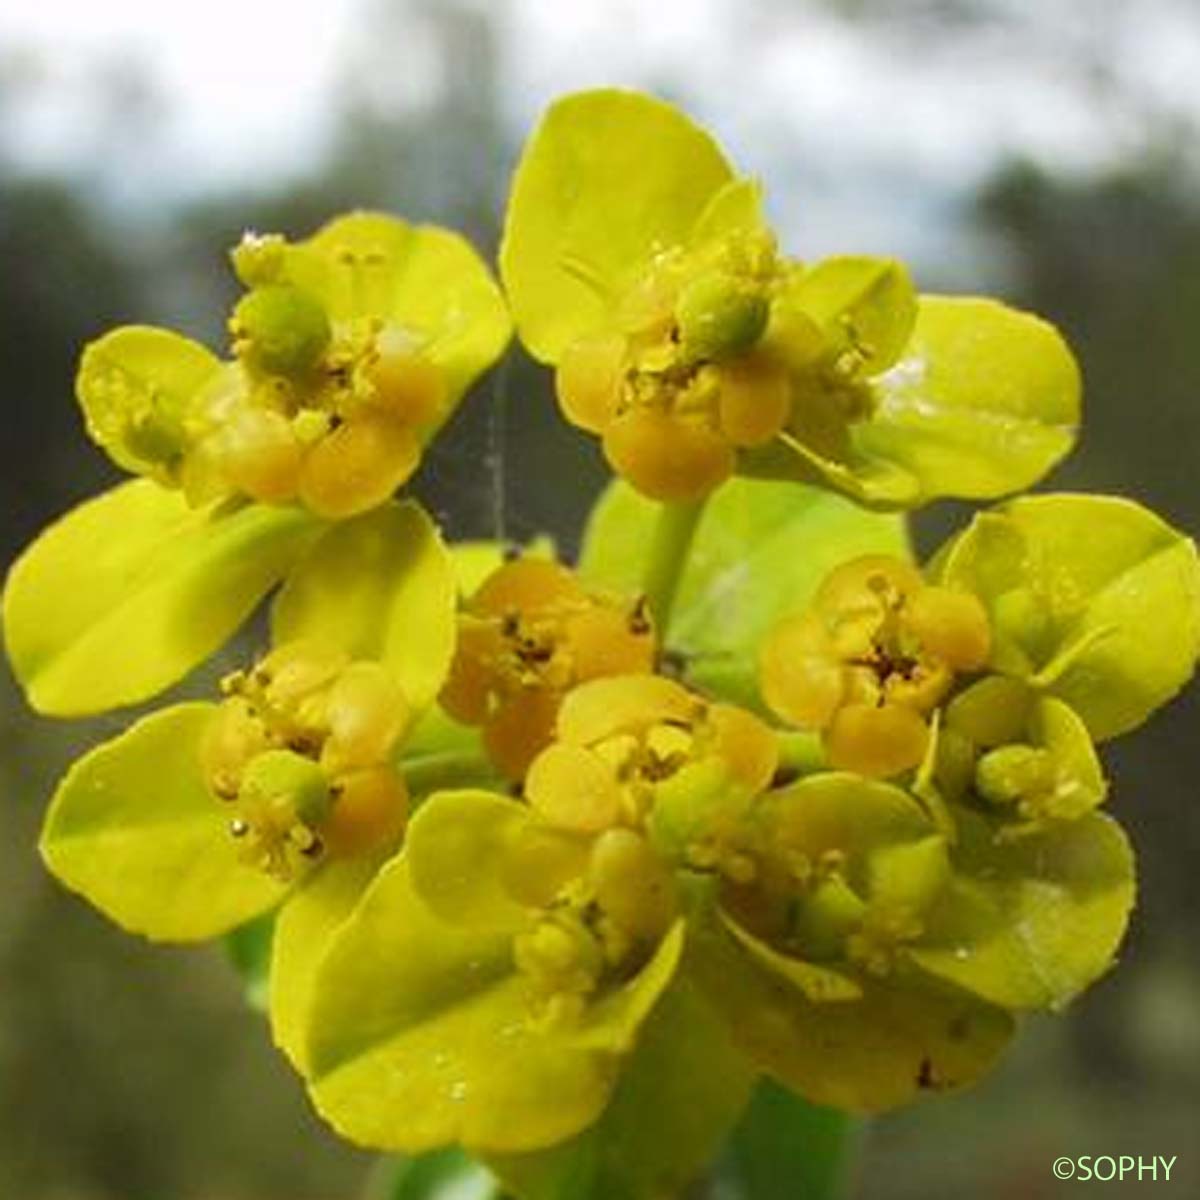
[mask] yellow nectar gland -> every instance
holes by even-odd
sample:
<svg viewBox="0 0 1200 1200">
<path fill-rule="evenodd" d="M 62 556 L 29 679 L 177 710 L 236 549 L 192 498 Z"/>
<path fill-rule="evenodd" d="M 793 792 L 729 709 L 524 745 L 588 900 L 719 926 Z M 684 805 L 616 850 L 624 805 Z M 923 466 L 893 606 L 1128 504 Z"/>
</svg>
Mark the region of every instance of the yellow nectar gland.
<svg viewBox="0 0 1200 1200">
<path fill-rule="evenodd" d="M 550 743 L 561 698 L 575 685 L 595 678 L 652 670 L 656 652 L 653 627 L 643 600 L 631 602 L 586 590 L 571 570 L 547 560 L 523 559 L 498 567 L 468 602 L 460 618 L 457 652 L 440 700 L 448 713 L 464 723 L 482 726 L 485 746 L 494 762 L 513 780 L 522 778 L 535 755 Z"/>
<path fill-rule="evenodd" d="M 556 390 L 563 413 L 573 424 L 599 435 L 610 466 L 647 496 L 662 501 L 680 501 L 704 496 L 734 472 L 737 450 L 765 444 L 777 435 L 788 420 L 792 393 L 787 367 L 762 346 L 777 269 L 773 246 L 759 237 L 729 238 L 696 252 L 671 251 L 658 256 L 621 302 L 614 328 L 581 338 L 567 347 L 557 367 Z"/>
<path fill-rule="evenodd" d="M 344 654 L 299 641 L 278 648 L 250 670 L 229 675 L 222 685 L 227 697 L 215 715 L 201 749 L 201 764 L 212 795 L 232 806 L 230 833 L 243 845 L 242 860 L 286 881 L 324 853 L 345 856 L 363 852 L 400 835 L 407 815 L 407 796 L 402 779 L 391 764 L 392 752 L 410 724 L 411 714 L 402 690 L 379 663 L 350 661 Z"/>
<path fill-rule="evenodd" d="M 980 671 L 988 660 L 991 641 L 987 613 L 976 596 L 925 584 L 918 569 L 895 558 L 871 555 L 847 563 L 827 576 L 808 611 L 782 620 L 766 640 L 760 662 L 762 693 L 770 708 L 798 727 L 821 731 L 830 765 L 873 777 L 889 777 L 920 764 L 928 744 L 927 716 L 947 696 L 957 673 Z"/>
</svg>

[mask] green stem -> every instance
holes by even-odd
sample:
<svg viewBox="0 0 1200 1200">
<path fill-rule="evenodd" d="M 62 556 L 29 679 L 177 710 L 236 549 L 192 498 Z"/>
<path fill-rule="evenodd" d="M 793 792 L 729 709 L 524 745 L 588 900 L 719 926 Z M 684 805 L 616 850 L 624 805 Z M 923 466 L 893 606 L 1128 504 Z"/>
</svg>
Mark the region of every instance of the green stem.
<svg viewBox="0 0 1200 1200">
<path fill-rule="evenodd" d="M 422 755 L 402 760 L 399 765 L 410 796 L 414 797 L 444 789 L 494 785 L 497 780 L 496 768 L 480 750 L 456 750 Z"/>
<path fill-rule="evenodd" d="M 704 509 L 707 497 L 694 501 L 663 504 L 660 509 L 643 575 L 643 589 L 660 638 L 665 641 L 674 604 L 695 533 Z"/>
<path fill-rule="evenodd" d="M 779 758 L 779 769 L 802 776 L 829 769 L 820 736 L 812 733 L 794 732 L 782 732 L 778 734 Z"/>
<path fill-rule="evenodd" d="M 742 1200 L 837 1200 L 845 1195 L 851 1181 L 853 1162 L 863 1123 L 838 1110 L 811 1105 L 775 1083 L 762 1082 L 729 1145 L 722 1174 L 734 1181 L 734 1193 Z"/>
<path fill-rule="evenodd" d="M 504 1200 L 503 1193 L 487 1171 L 464 1152 L 454 1147 L 410 1157 L 385 1158 L 378 1161 L 370 1175 L 361 1200 L 449 1200 L 453 1196 L 459 1200 Z"/>
</svg>

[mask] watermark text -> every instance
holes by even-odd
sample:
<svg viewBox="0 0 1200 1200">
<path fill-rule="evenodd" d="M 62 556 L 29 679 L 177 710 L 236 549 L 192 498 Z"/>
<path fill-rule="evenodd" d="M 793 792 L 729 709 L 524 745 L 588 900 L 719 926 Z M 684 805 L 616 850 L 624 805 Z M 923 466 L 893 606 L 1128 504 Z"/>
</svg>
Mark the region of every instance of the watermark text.
<svg viewBox="0 0 1200 1200">
<path fill-rule="evenodd" d="M 1098 1180 L 1103 1181 L 1135 1179 L 1140 1180 L 1169 1181 L 1178 1156 L 1169 1157 L 1141 1155 L 1099 1156 L 1084 1155 L 1076 1157 L 1058 1157 L 1052 1165 L 1053 1174 L 1060 1179 L 1074 1179 L 1080 1181 Z"/>
</svg>

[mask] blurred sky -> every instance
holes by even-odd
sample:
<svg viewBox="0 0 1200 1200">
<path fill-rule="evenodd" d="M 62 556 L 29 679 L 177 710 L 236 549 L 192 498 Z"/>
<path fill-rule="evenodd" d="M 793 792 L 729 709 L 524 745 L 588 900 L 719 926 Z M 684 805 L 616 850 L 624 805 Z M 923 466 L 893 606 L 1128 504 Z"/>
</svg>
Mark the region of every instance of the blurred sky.
<svg viewBox="0 0 1200 1200">
<path fill-rule="evenodd" d="M 802 254 L 841 249 L 901 253 L 919 262 L 936 246 L 943 257 L 954 207 L 1001 158 L 1015 152 L 1063 172 L 1086 172 L 1130 156 L 1148 123 L 1192 123 L 1200 109 L 1200 7 L 1189 0 L 989 0 L 965 6 L 955 0 L 914 0 L 899 6 L 872 0 L 571 0 L 491 0 L 498 20 L 503 117 L 515 143 L 551 96 L 590 84 L 655 81 L 659 90 L 684 100 L 750 172 L 770 166 L 770 190 L 776 219 L 789 243 Z M 423 3 L 393 3 L 392 36 L 379 38 L 379 0 L 329 0 L 320 4 L 218 0 L 187 6 L 152 0 L 113 0 L 92 6 L 73 0 L 41 0 L 0 9 L 0 49 L 11 93 L 0 148 L 24 165 L 89 169 L 119 207 L 277 179 L 316 159 L 335 125 L 334 94 L 347 82 L 390 112 L 431 102 L 448 71 L 470 72 L 470 62 L 439 64 L 420 16 Z M 117 111 L 96 102 L 99 81 L 123 83 L 125 105 Z M 977 243 L 960 258 L 964 277 L 981 270 Z M 153 102 L 137 120 L 139 94 Z"/>
</svg>

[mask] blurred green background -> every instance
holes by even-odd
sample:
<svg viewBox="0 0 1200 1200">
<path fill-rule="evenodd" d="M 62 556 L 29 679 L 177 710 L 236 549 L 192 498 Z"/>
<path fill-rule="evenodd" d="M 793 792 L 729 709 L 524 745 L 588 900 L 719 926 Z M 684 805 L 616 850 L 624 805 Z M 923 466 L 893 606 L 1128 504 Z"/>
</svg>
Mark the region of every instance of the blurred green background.
<svg viewBox="0 0 1200 1200">
<path fill-rule="evenodd" d="M 219 346 L 231 280 L 222 255 L 246 227 L 302 235 L 344 207 L 376 206 L 460 227 L 493 255 L 509 170 L 529 122 L 556 92 L 607 82 L 642 85 L 681 102 L 713 128 L 742 168 L 763 176 L 786 247 L 802 257 L 856 249 L 908 257 L 924 290 L 985 290 L 1048 315 L 1072 338 L 1086 372 L 1088 419 L 1080 450 L 1046 485 L 1134 494 L 1184 528 L 1200 529 L 1200 14 L 1192 0 L 911 0 L 701 0 L 640 6 L 620 0 L 337 0 L 319 8 L 211 2 L 195 12 L 126 0 L 89 9 L 50 0 L 0 17 L 0 557 L 6 564 L 49 518 L 115 478 L 85 438 L 71 396 L 79 346 L 116 322 L 168 323 Z M 58 773 L 82 746 L 121 727 L 124 715 L 67 727 L 32 718 L 7 674 L 0 676 L 0 780 L 6 836 L 0 839 L 0 1197 L 27 1200 L 338 1200 L 358 1195 L 373 1162 L 322 1130 L 218 952 L 155 949 L 121 935 L 48 880 L 33 850 L 40 811 Z M 1142 898 L 1119 968 L 1064 1017 L 1034 1021 L 997 1073 L 975 1090 L 876 1121 L 863 1134 L 855 1195 L 867 1200 L 970 1196 L 993 1200 L 1067 1195 L 1049 1170 L 1057 1155 L 1177 1155 L 1172 1194 L 1200 1195 L 1194 1131 L 1200 1127 L 1200 743 L 1194 693 L 1110 755 L 1115 807 L 1141 853 Z M 549 528 L 567 548 L 604 473 L 592 446 L 557 422 L 543 377 L 516 353 L 478 388 L 424 465 L 417 489 L 455 534 L 525 536 Z M 929 547 L 963 511 L 946 505 L 917 523 Z"/>
</svg>

